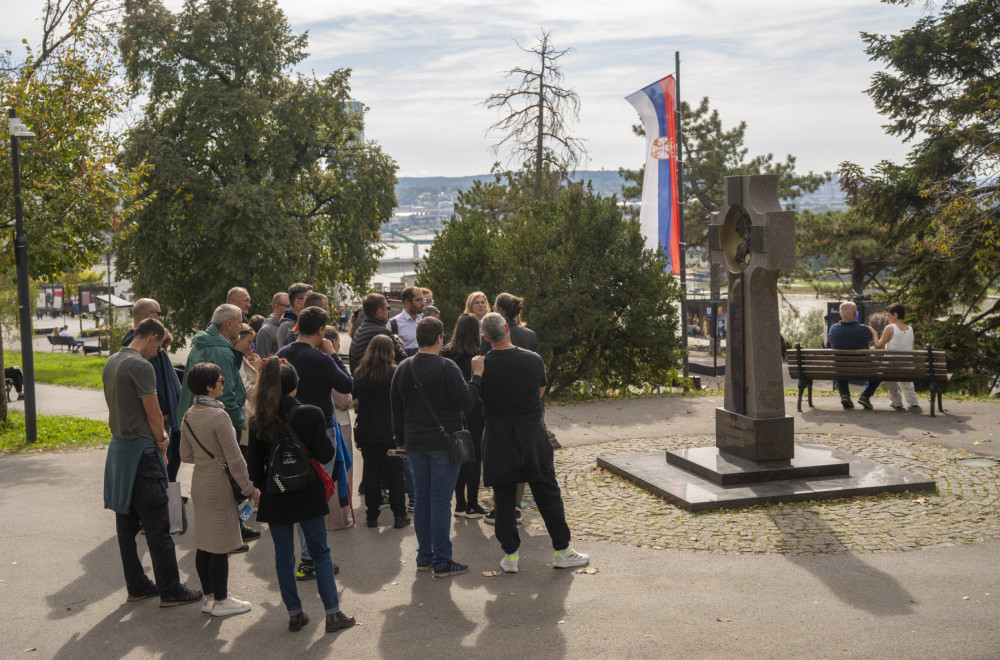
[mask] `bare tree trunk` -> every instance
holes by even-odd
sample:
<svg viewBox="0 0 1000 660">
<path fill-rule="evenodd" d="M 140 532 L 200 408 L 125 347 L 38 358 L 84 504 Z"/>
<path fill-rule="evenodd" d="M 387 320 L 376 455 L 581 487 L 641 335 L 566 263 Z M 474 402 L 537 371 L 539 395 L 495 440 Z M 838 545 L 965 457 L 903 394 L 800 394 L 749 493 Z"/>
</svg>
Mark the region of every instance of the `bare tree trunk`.
<svg viewBox="0 0 1000 660">
<path fill-rule="evenodd" d="M 534 185 L 535 195 L 535 199 L 541 199 L 542 195 L 543 158 L 544 118 L 545 73 L 547 46 L 548 48 L 548 41 L 545 37 L 541 46 L 542 50 L 541 63 L 541 71 L 539 76 L 538 107 L 537 129 L 535 155 L 535 180 Z"/>
</svg>

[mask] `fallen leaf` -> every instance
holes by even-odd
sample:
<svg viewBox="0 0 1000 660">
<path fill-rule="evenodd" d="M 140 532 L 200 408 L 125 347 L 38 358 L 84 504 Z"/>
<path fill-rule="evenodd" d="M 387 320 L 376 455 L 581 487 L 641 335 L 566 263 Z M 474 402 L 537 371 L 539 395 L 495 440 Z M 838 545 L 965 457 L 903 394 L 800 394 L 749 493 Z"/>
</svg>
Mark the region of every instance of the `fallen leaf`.
<svg viewBox="0 0 1000 660">
<path fill-rule="evenodd" d="M 11 561 L 11 565 L 17 565 L 18 562 L 16 561 L 12 562 Z"/>
<path fill-rule="evenodd" d="M 597 568 L 589 566 L 580 569 L 574 572 L 580 574 L 595 574 L 599 572 Z"/>
<path fill-rule="evenodd" d="M 690 537 L 689 541 L 697 541 L 699 540 L 698 537 Z"/>
<path fill-rule="evenodd" d="M 978 441 L 973 441 L 973 445 L 980 445 L 981 443 L 981 442 L 977 440 Z"/>
<path fill-rule="evenodd" d="M 718 617 L 717 616 L 716 621 L 721 622 L 730 622 L 731 620 L 727 618 L 722 618 Z"/>
<path fill-rule="evenodd" d="M 911 599 L 910 602 L 913 603 L 918 603 L 918 601 L 914 599 Z"/>
<path fill-rule="evenodd" d="M 962 600 L 968 600 L 971 598 L 967 596 L 964 597 L 962 597 Z"/>
<path fill-rule="evenodd" d="M 398 581 L 394 581 L 390 584 L 395 585 L 399 585 L 399 582 Z"/>
<path fill-rule="evenodd" d="M 566 622 L 563 620 L 559 620 L 558 622 L 557 620 L 557 624 L 563 624 Z"/>
<path fill-rule="evenodd" d="M 501 575 L 502 573 L 499 571 L 483 571 L 482 574 L 485 577 L 496 577 Z"/>
<path fill-rule="evenodd" d="M 919 497 L 912 500 L 913 502 L 921 504 L 926 503 L 926 498 L 924 497 Z"/>
<path fill-rule="evenodd" d="M 35 647 L 32 647 L 25 649 L 24 652 L 33 652 L 37 650 Z"/>
</svg>

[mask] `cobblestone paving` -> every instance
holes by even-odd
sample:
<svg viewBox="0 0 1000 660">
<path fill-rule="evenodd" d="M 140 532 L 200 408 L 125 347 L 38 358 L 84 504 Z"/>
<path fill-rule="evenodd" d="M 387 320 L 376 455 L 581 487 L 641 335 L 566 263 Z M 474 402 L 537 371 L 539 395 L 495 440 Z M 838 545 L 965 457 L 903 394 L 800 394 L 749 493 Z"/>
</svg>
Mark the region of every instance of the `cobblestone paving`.
<svg viewBox="0 0 1000 660">
<path fill-rule="evenodd" d="M 883 495 L 699 513 L 689 513 L 596 466 L 597 455 L 707 446 L 714 446 L 714 436 L 703 435 L 610 442 L 561 449 L 555 453 L 555 465 L 566 507 L 567 519 L 575 537 L 626 543 L 653 549 L 678 549 L 724 553 L 768 553 L 800 555 L 857 552 L 907 551 L 1000 539 L 1000 467 L 972 468 L 959 465 L 958 460 L 977 456 L 968 452 L 901 440 L 810 434 L 796 435 L 797 441 L 827 445 L 878 462 L 891 465 L 937 480 L 938 493 Z M 525 524 L 535 532 L 544 533 L 544 525 L 536 510 L 528 509 Z"/>
</svg>

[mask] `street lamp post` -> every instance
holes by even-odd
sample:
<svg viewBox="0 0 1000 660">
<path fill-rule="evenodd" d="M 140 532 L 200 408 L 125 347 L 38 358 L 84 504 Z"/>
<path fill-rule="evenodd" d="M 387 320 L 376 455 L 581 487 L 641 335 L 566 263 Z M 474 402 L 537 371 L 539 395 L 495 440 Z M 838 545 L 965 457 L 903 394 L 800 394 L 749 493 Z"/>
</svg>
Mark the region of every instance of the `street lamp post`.
<svg viewBox="0 0 1000 660">
<path fill-rule="evenodd" d="M 24 406 L 26 441 L 29 445 L 37 440 L 37 426 L 33 356 L 33 339 L 30 308 L 30 297 L 28 275 L 27 246 L 23 224 L 19 155 L 19 140 L 34 138 L 34 133 L 30 132 L 25 125 L 18 120 L 15 109 L 9 108 L 9 131 L 11 143 L 16 226 L 14 243 L 18 290 L 22 355 L 22 367 L 24 375 Z"/>
</svg>

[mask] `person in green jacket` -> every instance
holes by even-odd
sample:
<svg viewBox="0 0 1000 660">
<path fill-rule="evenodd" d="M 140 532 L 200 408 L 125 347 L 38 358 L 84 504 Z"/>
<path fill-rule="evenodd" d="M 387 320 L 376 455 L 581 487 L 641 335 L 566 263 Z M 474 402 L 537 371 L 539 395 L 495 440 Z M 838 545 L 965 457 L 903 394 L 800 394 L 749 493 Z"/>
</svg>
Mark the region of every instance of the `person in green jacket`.
<svg viewBox="0 0 1000 660">
<path fill-rule="evenodd" d="M 232 345 L 238 340 L 242 321 L 242 310 L 233 304 L 223 304 L 215 309 L 211 322 L 207 329 L 196 334 L 192 341 L 192 347 L 187 360 L 185 374 L 194 365 L 200 362 L 207 362 L 219 365 L 225 382 L 223 393 L 218 399 L 223 405 L 232 422 L 238 438 L 246 424 L 243 410 L 246 400 L 246 392 L 239 371 L 244 355 Z M 186 376 L 178 404 L 177 419 L 182 419 L 193 401 L 193 393 L 186 385 Z"/>
</svg>

